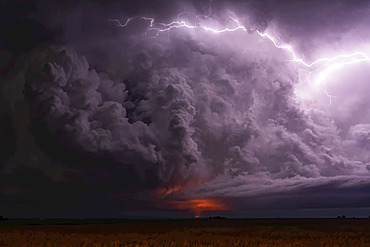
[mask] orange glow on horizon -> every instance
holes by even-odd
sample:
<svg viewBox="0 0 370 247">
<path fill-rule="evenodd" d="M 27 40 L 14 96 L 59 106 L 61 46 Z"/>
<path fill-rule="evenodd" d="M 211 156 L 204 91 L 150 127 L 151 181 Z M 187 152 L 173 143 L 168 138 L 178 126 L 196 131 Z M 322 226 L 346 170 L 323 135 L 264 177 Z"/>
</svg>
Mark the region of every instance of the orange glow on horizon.
<svg viewBox="0 0 370 247">
<path fill-rule="evenodd" d="M 202 212 L 209 211 L 220 211 L 229 210 L 230 208 L 223 200 L 215 198 L 206 198 L 202 199 L 190 199 L 186 200 L 170 201 L 171 206 L 176 209 L 184 210 L 188 210 L 194 213 L 196 218 L 200 216 Z"/>
</svg>

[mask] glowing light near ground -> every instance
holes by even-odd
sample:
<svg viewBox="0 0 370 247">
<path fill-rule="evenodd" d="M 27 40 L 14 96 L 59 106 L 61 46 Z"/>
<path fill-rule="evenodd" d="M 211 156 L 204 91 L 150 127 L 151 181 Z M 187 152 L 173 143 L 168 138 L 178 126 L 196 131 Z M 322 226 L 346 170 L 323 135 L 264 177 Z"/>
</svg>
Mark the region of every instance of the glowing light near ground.
<svg viewBox="0 0 370 247">
<path fill-rule="evenodd" d="M 209 211 L 221 211 L 228 210 L 231 208 L 227 205 L 226 205 L 224 201 L 219 199 L 213 198 L 205 198 L 203 199 L 195 199 L 183 200 L 171 201 L 169 202 L 171 207 L 176 209 L 183 210 L 188 210 L 194 213 L 195 217 L 197 218 L 201 216 L 202 212 Z"/>
</svg>

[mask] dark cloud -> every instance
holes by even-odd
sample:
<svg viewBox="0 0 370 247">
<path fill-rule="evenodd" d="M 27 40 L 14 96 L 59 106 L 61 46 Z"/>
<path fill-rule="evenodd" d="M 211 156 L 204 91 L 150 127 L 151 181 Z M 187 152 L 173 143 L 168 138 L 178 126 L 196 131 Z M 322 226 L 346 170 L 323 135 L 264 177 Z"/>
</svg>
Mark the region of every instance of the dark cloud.
<svg viewBox="0 0 370 247">
<path fill-rule="evenodd" d="M 327 39 L 320 35 L 337 20 L 347 25 L 345 29 L 333 28 L 333 35 L 346 33 L 361 19 L 348 20 L 363 3 L 350 5 L 345 2 L 327 3 L 292 3 L 284 1 L 212 2 L 190 2 L 176 1 L 166 4 L 162 1 L 136 3 L 129 1 L 125 3 L 113 2 L 105 5 L 92 1 L 78 3 L 31 3 L 38 10 L 17 14 L 17 18 L 28 15 L 34 21 L 47 21 L 43 26 L 52 37 L 40 34 L 29 47 L 19 45 L 15 50 L 22 51 L 39 46 L 25 54 L 19 52 L 14 58 L 4 59 L 5 77 L 1 79 L 2 107 L 1 139 L 10 147 L 2 152 L 1 186 L 0 193 L 3 198 L 0 209 L 13 215 L 75 216 L 86 205 L 91 205 L 84 215 L 92 216 L 99 207 L 104 209 L 98 216 L 129 215 L 125 210 L 167 210 L 180 203 L 182 211 L 196 199 L 207 198 L 219 206 L 229 200 L 228 209 L 256 209 L 348 207 L 365 207 L 368 202 L 363 199 L 368 190 L 369 164 L 369 128 L 366 117 L 353 119 L 335 117 L 335 110 L 323 107 L 304 106 L 294 91 L 300 79 L 300 69 L 290 62 L 288 54 L 254 33 L 238 32 L 223 34 L 212 34 L 203 30 L 176 29 L 161 33 L 155 38 L 144 36 L 149 21 L 137 18 L 125 29 L 108 20 L 118 18 L 123 23 L 127 17 L 143 14 L 169 22 L 185 9 L 189 16 L 210 14 L 208 18 L 199 17 L 213 25 L 230 24 L 228 14 L 237 15 L 254 29 L 270 31 L 274 24 L 287 40 L 295 44 L 304 53 L 317 37 Z M 349 18 L 328 17 L 328 10 L 345 10 Z M 16 213 L 23 205 L 37 206 L 39 210 Z M 361 96 L 356 104 L 366 104 L 367 98 Z M 344 92 L 347 87 L 344 81 L 337 92 Z M 306 31 L 311 33 L 312 39 L 305 43 Z M 325 24 L 318 27 L 317 20 Z"/>
</svg>

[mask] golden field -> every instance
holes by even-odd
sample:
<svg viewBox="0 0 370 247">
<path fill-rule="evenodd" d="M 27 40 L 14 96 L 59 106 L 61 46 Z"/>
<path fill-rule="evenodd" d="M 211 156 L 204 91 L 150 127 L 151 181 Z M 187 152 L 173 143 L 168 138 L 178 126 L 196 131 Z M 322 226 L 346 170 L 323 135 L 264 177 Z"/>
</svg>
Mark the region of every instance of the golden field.
<svg viewBox="0 0 370 247">
<path fill-rule="evenodd" d="M 0 247 L 12 246 L 37 247 L 41 246 L 50 247 L 103 247 L 136 246 L 250 246 L 277 246 L 289 246 L 293 247 L 308 246 L 316 247 L 325 246 L 353 246 L 357 247 L 370 246 L 370 219 L 261 219 L 257 220 L 225 219 L 200 219 L 196 220 L 76 220 L 16 221 L 0 222 Z"/>
</svg>

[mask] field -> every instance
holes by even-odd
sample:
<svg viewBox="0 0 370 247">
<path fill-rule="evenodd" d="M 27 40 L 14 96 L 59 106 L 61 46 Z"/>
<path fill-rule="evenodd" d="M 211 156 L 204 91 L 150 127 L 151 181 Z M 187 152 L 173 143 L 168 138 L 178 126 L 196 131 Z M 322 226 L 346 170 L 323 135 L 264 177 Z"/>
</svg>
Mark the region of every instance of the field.
<svg viewBox="0 0 370 247">
<path fill-rule="evenodd" d="M 13 246 L 38 246 L 54 247 L 65 246 L 93 247 L 124 246 L 238 246 L 289 246 L 293 247 L 308 246 L 316 247 L 325 246 L 370 246 L 370 219 L 186 219 L 182 220 L 10 220 L 0 222 L 0 247 Z"/>
</svg>

